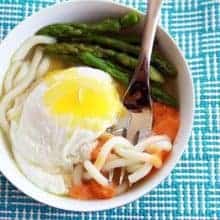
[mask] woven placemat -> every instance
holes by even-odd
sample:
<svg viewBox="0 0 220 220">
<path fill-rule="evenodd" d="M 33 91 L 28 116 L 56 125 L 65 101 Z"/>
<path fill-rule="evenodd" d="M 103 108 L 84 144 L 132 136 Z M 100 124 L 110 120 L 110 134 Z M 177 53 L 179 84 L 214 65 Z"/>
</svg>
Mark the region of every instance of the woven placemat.
<svg viewBox="0 0 220 220">
<path fill-rule="evenodd" d="M 196 219 L 200 220 L 205 219 L 220 219 L 220 3 L 216 0 L 165 0 L 162 11 L 162 25 L 170 33 L 182 50 L 185 55 L 190 67 L 194 82 L 196 103 L 194 126 L 188 149 L 184 154 L 176 167 L 168 178 L 156 188 L 148 194 L 136 201 L 125 206 L 107 211 L 89 213 L 67 212 L 46 206 L 35 201 L 26 196 L 15 188 L 0 174 L 0 220 L 6 219 L 10 220 L 15 219 L 48 220 L 79 219 L 156 219 L 160 220 L 171 219 Z M 42 8 L 55 3 L 55 0 L 0 0 L 0 39 L 3 39 L 12 28 L 26 17 Z M 130 5 L 144 12 L 146 0 L 120 0 L 119 2 Z"/>
</svg>

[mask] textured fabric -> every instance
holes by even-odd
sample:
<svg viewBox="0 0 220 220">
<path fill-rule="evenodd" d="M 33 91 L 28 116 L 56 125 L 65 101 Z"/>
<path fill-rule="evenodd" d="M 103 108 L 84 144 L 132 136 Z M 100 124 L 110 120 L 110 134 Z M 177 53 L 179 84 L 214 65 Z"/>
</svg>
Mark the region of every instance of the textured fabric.
<svg viewBox="0 0 220 220">
<path fill-rule="evenodd" d="M 165 0 L 162 12 L 162 24 L 164 28 L 168 30 L 182 50 L 188 61 L 194 81 L 196 103 L 194 127 L 187 151 L 183 154 L 182 158 L 169 177 L 156 188 L 147 195 L 136 201 L 125 206 L 107 211 L 89 213 L 67 212 L 46 206 L 35 201 L 26 196 L 13 187 L 1 174 L 0 177 L 0 219 L 34 219 L 51 219 L 55 220 L 66 219 L 158 219 L 220 219 L 220 3 L 216 0 Z M 0 38 L 3 39 L 12 28 L 26 17 L 43 7 L 53 4 L 56 0 L 0 0 Z M 120 0 L 121 3 L 130 5 L 144 11 L 146 0 Z"/>
</svg>

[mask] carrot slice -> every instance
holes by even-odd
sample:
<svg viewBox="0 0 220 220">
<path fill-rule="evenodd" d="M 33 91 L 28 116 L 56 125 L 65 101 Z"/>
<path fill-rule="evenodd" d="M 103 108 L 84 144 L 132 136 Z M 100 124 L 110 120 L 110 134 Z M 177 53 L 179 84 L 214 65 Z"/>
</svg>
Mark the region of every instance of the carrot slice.
<svg viewBox="0 0 220 220">
<path fill-rule="evenodd" d="M 115 195 L 116 191 L 114 186 L 112 185 L 107 186 L 103 186 L 97 183 L 96 181 L 92 180 L 79 185 L 75 185 L 70 188 L 69 192 L 69 196 L 73 198 L 84 200 L 95 199 L 104 199 L 111 198 Z"/>
<path fill-rule="evenodd" d="M 180 122 L 179 112 L 175 108 L 168 106 L 164 104 L 159 103 L 155 102 L 157 103 L 153 103 L 153 118 L 154 116 L 153 131 L 157 134 L 165 134 L 170 137 L 172 141 L 174 140 L 178 131 Z"/>
<path fill-rule="evenodd" d="M 93 198 L 93 193 L 92 193 L 89 185 L 87 184 L 82 184 L 80 185 L 74 185 L 70 188 L 69 192 L 69 196 L 73 198 L 84 200 L 94 199 Z"/>
<path fill-rule="evenodd" d="M 97 183 L 96 181 L 92 180 L 88 183 L 91 191 L 92 191 L 94 198 L 99 199 L 104 199 L 111 198 L 115 195 L 116 191 L 114 186 L 112 185 L 107 186 L 103 186 Z"/>
<path fill-rule="evenodd" d="M 106 133 L 107 134 L 104 134 L 98 138 L 97 142 L 98 140 L 98 142 L 97 146 L 94 148 L 91 154 L 91 160 L 94 161 L 95 161 L 97 157 L 100 152 L 102 147 L 111 137 L 111 135 Z"/>
</svg>

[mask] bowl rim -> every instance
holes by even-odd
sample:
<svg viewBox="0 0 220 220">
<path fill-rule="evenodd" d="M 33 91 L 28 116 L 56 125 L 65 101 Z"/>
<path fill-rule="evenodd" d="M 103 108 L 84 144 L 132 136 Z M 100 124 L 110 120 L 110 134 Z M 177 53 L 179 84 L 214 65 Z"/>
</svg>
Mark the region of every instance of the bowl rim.
<svg viewBox="0 0 220 220">
<path fill-rule="evenodd" d="M 113 202 L 103 203 L 103 200 L 96 200 L 93 202 L 98 202 L 102 205 L 98 206 L 88 205 L 82 205 L 81 200 L 75 200 L 71 199 L 71 201 L 75 201 L 73 205 L 67 207 L 62 203 L 52 201 L 45 196 L 41 197 L 38 193 L 34 193 L 27 189 L 24 189 L 23 185 L 19 183 L 15 177 L 7 172 L 7 168 L 4 164 L 4 162 L 1 158 L 2 156 L 0 153 L 0 170 L 10 183 L 26 195 L 37 201 L 50 206 L 60 209 L 68 211 L 79 211 L 83 212 L 100 211 L 109 209 L 119 207 L 134 201 L 149 192 L 157 186 L 169 175 L 176 165 L 180 159 L 180 158 L 187 147 L 193 125 L 194 111 L 195 106 L 194 95 L 194 90 L 192 78 L 188 65 L 179 47 L 168 33 L 160 26 L 158 26 L 158 29 L 163 32 L 174 46 L 183 62 L 186 74 L 188 74 L 190 85 L 191 90 L 192 88 L 192 111 L 189 123 L 188 129 L 185 133 L 185 137 L 183 145 L 181 150 L 176 158 L 170 164 L 167 168 L 163 175 L 159 176 L 156 182 L 155 180 L 151 186 L 151 187 L 140 190 L 135 194 L 127 196 L 127 200 L 117 200 Z M 7 43 L 7 39 L 11 38 L 14 34 L 14 32 L 22 26 L 25 26 L 31 19 L 35 19 L 43 13 L 47 13 L 47 11 L 53 10 L 68 4 L 87 3 L 95 2 L 102 3 L 107 3 L 124 8 L 130 10 L 135 10 L 144 16 L 144 13 L 133 7 L 125 5 L 121 3 L 113 2 L 110 0 L 74 0 L 70 1 L 53 4 L 34 13 L 26 18 L 21 22 L 14 28 L 8 34 L 2 41 L 0 45 L 0 51 Z M 44 192 L 44 189 L 39 189 L 38 192 Z M 52 195 L 51 194 L 46 192 L 46 194 Z M 77 206 L 76 203 L 80 203 Z"/>
</svg>

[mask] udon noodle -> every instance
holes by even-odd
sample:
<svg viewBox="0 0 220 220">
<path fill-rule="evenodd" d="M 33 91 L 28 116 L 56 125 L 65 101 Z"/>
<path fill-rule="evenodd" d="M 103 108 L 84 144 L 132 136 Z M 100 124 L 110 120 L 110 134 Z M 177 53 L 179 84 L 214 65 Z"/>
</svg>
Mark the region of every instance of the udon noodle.
<svg viewBox="0 0 220 220">
<path fill-rule="evenodd" d="M 54 38 L 43 36 L 33 36 L 26 40 L 21 46 L 15 53 L 12 58 L 11 63 L 9 69 L 6 74 L 3 84 L 3 94 L 4 96 L 1 101 L 0 106 L 0 120 L 1 126 L 8 135 L 9 127 L 9 122 L 12 114 L 13 115 L 21 109 L 21 105 L 17 105 L 15 99 L 25 91 L 37 78 L 42 76 L 46 73 L 49 68 L 50 62 L 49 58 L 43 55 L 43 51 L 41 47 L 37 45 L 44 44 L 51 44 L 57 42 Z M 11 108 L 13 104 L 15 104 L 12 111 L 9 111 L 9 118 L 7 118 L 7 111 Z M 32 59 L 28 57 L 34 48 Z"/>
</svg>

